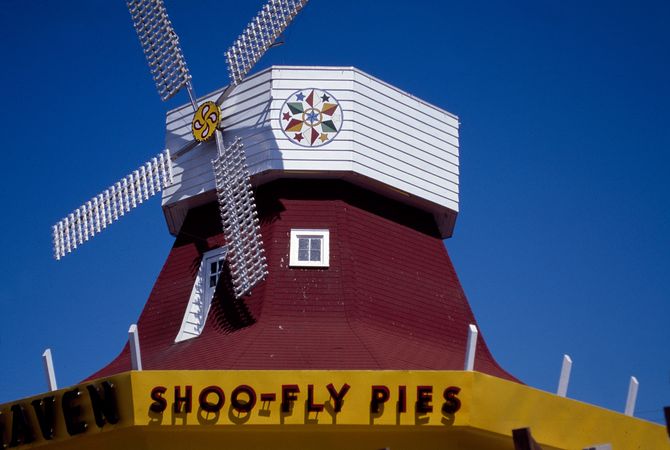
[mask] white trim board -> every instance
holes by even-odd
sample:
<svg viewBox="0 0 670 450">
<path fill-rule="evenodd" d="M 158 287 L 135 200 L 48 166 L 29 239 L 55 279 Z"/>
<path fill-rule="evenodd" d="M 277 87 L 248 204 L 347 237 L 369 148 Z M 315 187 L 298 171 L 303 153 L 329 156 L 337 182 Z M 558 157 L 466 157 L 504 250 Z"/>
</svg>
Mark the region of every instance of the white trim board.
<svg viewBox="0 0 670 450">
<path fill-rule="evenodd" d="M 216 286 L 210 288 L 209 278 L 210 274 L 209 267 L 210 264 L 224 261 L 227 253 L 227 247 L 223 246 L 203 253 L 200 265 L 191 293 L 184 315 L 180 329 L 174 341 L 179 342 L 194 338 L 201 334 L 204 328 L 211 305 Z"/>
</svg>

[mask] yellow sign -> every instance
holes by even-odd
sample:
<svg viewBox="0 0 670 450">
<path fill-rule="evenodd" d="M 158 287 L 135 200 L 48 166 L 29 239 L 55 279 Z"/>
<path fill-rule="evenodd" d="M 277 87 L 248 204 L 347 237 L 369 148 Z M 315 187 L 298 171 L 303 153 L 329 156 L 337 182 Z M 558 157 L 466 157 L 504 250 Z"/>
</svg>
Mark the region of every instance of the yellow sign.
<svg viewBox="0 0 670 450">
<path fill-rule="evenodd" d="M 412 372 L 384 372 L 350 371 L 332 372 L 310 371 L 264 371 L 198 372 L 156 372 L 154 377 L 141 379 L 133 388 L 133 392 L 145 392 L 135 405 L 135 418 L 145 417 L 148 425 L 180 424 L 189 426 L 208 425 L 226 426 L 246 424 L 267 425 L 309 424 L 314 425 L 424 425 L 441 426 L 446 422 L 454 424 L 463 410 L 467 414 L 467 403 L 461 400 L 461 395 L 467 395 L 458 385 L 463 379 L 459 372 L 422 372 L 420 376 L 411 376 Z M 169 378 L 162 378 L 163 374 L 169 374 Z"/>
<path fill-rule="evenodd" d="M 0 446 L 27 448 L 46 445 L 59 449 L 147 449 L 154 448 L 181 450 L 188 448 L 236 448 L 288 449 L 305 448 L 364 450 L 388 447 L 398 450 L 476 448 L 480 450 L 512 448 L 512 429 L 530 427 L 534 438 L 546 449 L 582 449 L 601 443 L 610 443 L 616 449 L 670 449 L 670 442 L 662 426 L 477 372 L 445 371 L 184 371 L 128 372 L 0 406 Z"/>
<path fill-rule="evenodd" d="M 194 115 L 192 122 L 192 133 L 195 139 L 200 142 L 204 142 L 210 139 L 214 134 L 221 120 L 221 111 L 218 105 L 211 101 L 201 103 Z"/>
<path fill-rule="evenodd" d="M 43 394 L 39 396 L 0 406 L 0 448 L 45 444 L 75 437 L 84 437 L 91 438 L 104 431 L 107 432 L 132 426 L 132 398 L 130 374 L 125 373 L 116 376 L 83 384 L 69 388 Z"/>
</svg>

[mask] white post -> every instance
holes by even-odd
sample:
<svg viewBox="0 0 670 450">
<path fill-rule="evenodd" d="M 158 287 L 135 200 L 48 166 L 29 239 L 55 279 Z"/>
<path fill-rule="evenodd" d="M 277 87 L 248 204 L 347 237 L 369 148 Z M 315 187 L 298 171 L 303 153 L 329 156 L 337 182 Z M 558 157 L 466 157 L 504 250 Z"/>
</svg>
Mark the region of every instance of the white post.
<svg viewBox="0 0 670 450">
<path fill-rule="evenodd" d="M 477 328 L 474 324 L 470 324 L 469 326 L 467 342 L 466 347 L 466 352 L 464 370 L 468 371 L 472 371 L 474 368 L 474 364 L 478 332 Z"/>
<path fill-rule="evenodd" d="M 625 410 L 624 414 L 628 416 L 633 416 L 636 402 L 637 395 L 639 383 L 635 376 L 631 376 L 629 386 Z"/>
<path fill-rule="evenodd" d="M 136 324 L 132 324 L 129 329 L 129 342 L 131 357 L 131 366 L 132 370 L 142 371 L 142 367 L 140 347 L 138 330 Z"/>
<path fill-rule="evenodd" d="M 569 355 L 565 354 L 563 360 L 559 381 L 557 392 L 557 396 L 566 397 L 571 371 L 572 361 Z"/>
<path fill-rule="evenodd" d="M 51 350 L 52 349 L 48 348 L 42 353 L 42 359 L 46 377 L 47 384 L 50 391 L 54 391 L 58 389 L 55 374 Z"/>
</svg>

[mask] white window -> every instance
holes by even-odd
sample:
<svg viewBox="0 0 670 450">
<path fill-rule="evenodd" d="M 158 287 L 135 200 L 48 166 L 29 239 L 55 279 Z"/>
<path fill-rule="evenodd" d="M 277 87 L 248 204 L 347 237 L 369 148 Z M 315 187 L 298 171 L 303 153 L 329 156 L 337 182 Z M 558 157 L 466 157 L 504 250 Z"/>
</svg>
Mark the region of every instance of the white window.
<svg viewBox="0 0 670 450">
<path fill-rule="evenodd" d="M 292 229 L 290 237 L 290 250 L 289 265 L 293 267 L 329 267 L 329 230 L 301 229 Z"/>
<path fill-rule="evenodd" d="M 207 266 L 208 264 L 207 276 L 208 278 L 207 289 L 214 291 L 217 285 L 221 272 L 222 272 L 225 259 L 225 254 L 221 255 L 217 255 L 211 256 L 205 259 Z"/>
<path fill-rule="evenodd" d="M 227 250 L 225 246 L 204 253 L 201 262 L 200 267 L 193 286 L 189 301 L 187 305 L 179 332 L 175 339 L 175 343 L 199 336 L 203 331 L 211 304 L 212 299 L 223 268 Z"/>
</svg>

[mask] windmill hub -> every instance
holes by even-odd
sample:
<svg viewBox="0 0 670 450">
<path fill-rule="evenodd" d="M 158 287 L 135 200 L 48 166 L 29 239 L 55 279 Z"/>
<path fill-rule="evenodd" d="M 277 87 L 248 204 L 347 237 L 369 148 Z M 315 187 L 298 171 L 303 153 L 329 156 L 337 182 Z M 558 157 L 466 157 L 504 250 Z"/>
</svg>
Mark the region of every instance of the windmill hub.
<svg viewBox="0 0 670 450">
<path fill-rule="evenodd" d="M 208 101 L 203 103 L 197 108 L 192 121 L 192 133 L 194 138 L 199 142 L 203 142 L 207 141 L 213 137 L 221 118 L 221 108 L 214 102 Z"/>
</svg>

